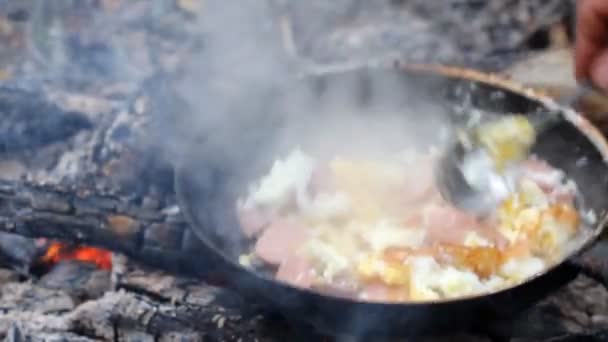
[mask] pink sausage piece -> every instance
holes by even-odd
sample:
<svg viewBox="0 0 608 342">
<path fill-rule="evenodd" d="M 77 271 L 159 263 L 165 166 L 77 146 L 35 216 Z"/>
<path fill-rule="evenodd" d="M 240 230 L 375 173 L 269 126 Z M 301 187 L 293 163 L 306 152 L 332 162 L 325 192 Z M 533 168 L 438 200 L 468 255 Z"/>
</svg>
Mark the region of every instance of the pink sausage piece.
<svg viewBox="0 0 608 342">
<path fill-rule="evenodd" d="M 476 232 L 479 236 L 493 243 L 497 246 L 502 246 L 508 242 L 495 228 L 497 223 L 490 221 L 481 221 L 455 208 L 449 207 L 440 207 L 431 211 L 427 217 L 427 243 L 434 243 L 455 244 L 459 245 L 463 244 L 468 233 L 472 231 Z"/>
<path fill-rule="evenodd" d="M 254 208 L 248 209 L 238 208 L 237 213 L 238 219 L 242 230 L 245 235 L 250 238 L 258 234 L 270 223 L 272 219 L 271 215 L 259 209 Z"/>
<path fill-rule="evenodd" d="M 281 262 L 276 275 L 276 279 L 300 288 L 310 288 L 314 279 L 314 269 L 307 259 L 294 253 Z"/>
<path fill-rule="evenodd" d="M 554 170 L 554 168 L 549 164 L 545 161 L 534 158 L 529 158 L 531 159 L 528 159 L 522 163 L 522 167 L 527 171 L 532 172 L 549 172 Z"/>
<path fill-rule="evenodd" d="M 462 244 L 467 233 L 472 230 L 484 230 L 483 225 L 473 217 L 455 208 L 448 206 L 435 206 L 428 210 L 423 218 L 423 224 L 425 223 L 428 230 L 428 236 L 429 242 L 435 242 L 455 244 Z"/>
<path fill-rule="evenodd" d="M 288 258 L 306 241 L 308 234 L 306 228 L 288 220 L 280 219 L 271 223 L 262 234 L 255 244 L 254 251 L 257 256 L 264 261 L 270 264 L 279 265 Z"/>
<path fill-rule="evenodd" d="M 407 212 L 404 217 L 403 224 L 407 227 L 416 228 L 423 227 L 423 217 L 420 211 L 410 211 L 412 212 Z"/>
<path fill-rule="evenodd" d="M 575 196 L 575 191 L 572 189 L 563 187 L 559 182 L 557 175 L 558 170 L 552 167 L 551 165 L 544 161 L 535 159 L 530 159 L 524 163 L 524 170 L 528 178 L 536 183 L 545 193 L 550 195 L 551 199 L 559 203 L 566 203 L 570 204 L 574 202 Z"/>
<path fill-rule="evenodd" d="M 431 245 L 435 243 L 455 244 L 460 245 L 464 242 L 466 236 L 470 231 L 474 231 L 482 237 L 494 243 L 498 246 L 504 245 L 507 241 L 495 228 L 497 223 L 489 221 L 480 221 L 464 212 L 445 204 L 435 204 L 431 208 L 412 213 L 404 217 L 404 225 L 414 227 L 420 227 L 427 230 L 426 244 Z"/>
<path fill-rule="evenodd" d="M 537 184 L 541 189 L 547 193 L 551 192 L 555 187 L 559 185 L 560 180 L 558 176 L 558 171 L 550 165 L 545 161 L 536 159 L 529 159 L 522 164 L 522 168 L 524 172 L 525 177 L 531 180 Z"/>
</svg>

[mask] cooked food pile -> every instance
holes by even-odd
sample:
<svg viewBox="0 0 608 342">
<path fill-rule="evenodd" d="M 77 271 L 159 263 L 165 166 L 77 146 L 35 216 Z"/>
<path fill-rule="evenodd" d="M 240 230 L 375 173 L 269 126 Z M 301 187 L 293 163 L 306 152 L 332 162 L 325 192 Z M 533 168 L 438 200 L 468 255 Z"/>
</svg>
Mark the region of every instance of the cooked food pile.
<svg viewBox="0 0 608 342">
<path fill-rule="evenodd" d="M 580 214 L 574 206 L 576 187 L 561 171 L 534 157 L 521 160 L 517 167 L 516 189 L 505 199 L 492 217 L 478 219 L 458 210 L 443 200 L 435 187 L 433 176 L 434 154 L 405 153 L 390 160 L 338 155 L 330 160 L 318 159 L 297 148 L 283 159 L 276 160 L 270 172 L 252 186 L 248 194 L 237 202 L 237 210 L 243 232 L 255 242 L 252 253 L 241 257 L 241 264 L 251 267 L 259 262 L 276 268 L 276 279 L 298 287 L 313 289 L 323 293 L 368 301 L 391 302 L 430 301 L 488 293 L 517 284 L 542 271 L 564 256 L 564 246 L 579 229 Z"/>
<path fill-rule="evenodd" d="M 536 140 L 536 134 L 535 129 L 529 120 L 524 115 L 509 115 L 497 120 L 479 125 L 473 132 L 473 137 L 474 143 L 484 148 L 495 162 L 495 166 L 500 170 L 511 163 L 524 160 L 528 155 L 529 150 Z"/>
</svg>

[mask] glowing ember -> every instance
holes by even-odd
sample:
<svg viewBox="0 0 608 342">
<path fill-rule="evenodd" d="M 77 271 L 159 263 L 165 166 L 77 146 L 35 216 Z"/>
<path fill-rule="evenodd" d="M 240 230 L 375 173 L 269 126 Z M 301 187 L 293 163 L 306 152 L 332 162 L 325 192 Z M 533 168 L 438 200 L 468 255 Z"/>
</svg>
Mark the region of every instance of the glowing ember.
<svg viewBox="0 0 608 342">
<path fill-rule="evenodd" d="M 102 269 L 110 270 L 112 266 L 111 256 L 111 252 L 105 250 L 92 247 L 82 246 L 77 246 L 75 247 L 57 242 L 52 242 L 47 250 L 46 254 L 41 258 L 42 262 L 53 264 L 63 260 L 71 260 L 75 259 L 81 261 L 95 264 Z"/>
</svg>

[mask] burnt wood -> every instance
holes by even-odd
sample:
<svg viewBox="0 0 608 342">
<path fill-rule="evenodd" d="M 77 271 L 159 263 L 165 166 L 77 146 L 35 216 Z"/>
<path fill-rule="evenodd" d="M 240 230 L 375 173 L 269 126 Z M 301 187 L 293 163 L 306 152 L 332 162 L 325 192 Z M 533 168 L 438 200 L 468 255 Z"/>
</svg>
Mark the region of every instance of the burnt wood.
<svg viewBox="0 0 608 342">
<path fill-rule="evenodd" d="M 39 281 L 18 283 L 14 280 L 2 280 L 3 290 L 0 296 L 0 337 L 28 340 L 65 340 L 168 341 L 256 341 L 278 342 L 283 341 L 367 341 L 359 336 L 324 336 L 305 327 L 290 323 L 282 318 L 260 310 L 233 292 L 209 286 L 193 278 L 176 277 L 158 270 L 145 267 L 131 261 L 116 261 L 113 267 L 122 269 L 122 273 L 116 284 L 116 290 L 109 290 L 107 280 L 102 280 L 98 274 L 106 272 L 77 261 L 65 261 L 60 263 Z M 456 334 L 443 338 L 415 339 L 424 342 L 465 341 L 469 342 L 522 341 L 581 340 L 602 340 L 606 324 L 588 322 L 592 317 L 579 317 L 587 312 L 601 315 L 603 304 L 595 307 L 587 302 L 608 300 L 608 293 L 586 278 L 580 278 L 551 298 L 538 305 L 514 320 L 498 323 L 481 331 Z M 73 292 L 78 289 L 91 289 L 102 286 L 106 288 L 104 295 L 95 291 Z M 374 342 L 402 342 L 404 339 L 384 339 L 374 336 Z M 570 302 L 574 302 L 576 307 L 570 307 Z"/>
<path fill-rule="evenodd" d="M 0 87 L 0 133 L 0 152 L 5 156 L 41 148 L 55 142 L 65 140 L 84 130 L 89 130 L 93 128 L 93 122 L 82 113 L 71 111 L 64 111 L 51 101 L 45 98 L 43 93 L 5 85 Z"/>
<path fill-rule="evenodd" d="M 26 237 L 21 235 L 2 232 L 0 234 L 0 264 L 4 267 L 11 268 L 24 275 L 29 274 L 31 266 L 45 253 L 45 249 L 41 248 L 41 246 L 37 245 L 35 240 Z"/>
<path fill-rule="evenodd" d="M 50 273 L 34 284 L 28 282 L 18 283 L 4 283 L 0 301 L 0 336 L 11 340 L 44 340 L 48 339 L 77 340 L 112 340 L 129 341 L 138 334 L 145 338 L 149 336 L 183 338 L 214 341 L 282 341 L 290 329 L 280 320 L 264 317 L 236 294 L 208 286 L 196 280 L 159 275 L 155 271 L 133 274 L 134 278 L 145 277 L 148 289 L 129 283 L 128 279 L 122 280 L 117 291 L 106 291 L 102 294 L 89 291 L 84 296 L 73 291 L 91 288 L 88 284 L 108 285 L 106 280 L 99 280 L 99 274 L 107 271 L 97 270 L 84 263 L 70 261 L 60 263 Z M 185 291 L 183 296 L 167 295 L 167 291 L 181 291 Z"/>
<path fill-rule="evenodd" d="M 41 237 L 95 246 L 122 253 L 138 261 L 161 269 L 179 274 L 202 276 L 207 276 L 211 269 L 213 257 L 209 257 L 209 264 L 202 254 L 204 247 L 188 228 L 181 216 L 177 207 L 170 207 L 163 210 L 154 207 L 150 208 L 141 205 L 140 199 L 126 198 L 108 194 L 100 194 L 82 189 L 22 182 L 0 181 L 0 231 L 33 238 Z M 209 275 L 209 281 L 214 281 L 214 277 Z"/>
</svg>

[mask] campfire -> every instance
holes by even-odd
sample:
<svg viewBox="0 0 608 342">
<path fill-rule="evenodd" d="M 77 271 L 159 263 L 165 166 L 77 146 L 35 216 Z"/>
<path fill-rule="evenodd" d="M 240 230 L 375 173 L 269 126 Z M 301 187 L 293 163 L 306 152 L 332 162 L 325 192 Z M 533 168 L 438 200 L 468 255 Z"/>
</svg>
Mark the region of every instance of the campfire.
<svg viewBox="0 0 608 342">
<path fill-rule="evenodd" d="M 86 246 L 83 245 L 71 246 L 61 242 L 53 241 L 49 246 L 41 261 L 44 263 L 52 265 L 56 264 L 62 261 L 71 260 L 75 260 L 93 264 L 99 268 L 105 270 L 111 270 L 112 267 L 111 252 L 107 250 L 103 249 Z"/>
<path fill-rule="evenodd" d="M 0 87 L 0 152 L 0 306 L 0 335 L 8 340 L 125 341 L 341 341 L 360 336 L 330 336 L 294 322 L 232 290 L 223 288 L 223 281 L 214 277 L 212 260 L 205 258 L 204 245 L 192 230 L 176 200 L 171 156 L 178 154 L 173 143 L 180 136 L 171 129 L 197 130 L 177 120 L 193 109 L 173 83 L 186 76 L 203 77 L 188 68 L 204 59 L 205 39 L 213 25 L 237 23 L 239 15 L 200 22 L 222 9 L 222 1 L 122 1 L 118 0 L 35 4 L 16 2 L 0 5 L 0 56 L 2 80 Z M 339 1 L 329 6 L 324 0 L 282 2 L 269 0 L 255 27 L 263 27 L 290 60 L 300 65 L 330 68 L 397 57 L 404 60 L 451 63 L 499 72 L 539 50 L 568 44 L 572 8 L 561 1 L 514 1 L 508 5 L 482 6 L 476 1 L 446 1 L 439 5 L 426 1 Z M 540 341 L 602 340 L 608 338 L 608 291 L 592 279 L 582 276 L 518 318 L 486 329 L 446 337 L 444 341 Z M 438 27 L 449 27 L 443 41 L 432 41 Z M 246 44 L 245 36 L 227 46 Z"/>
</svg>

